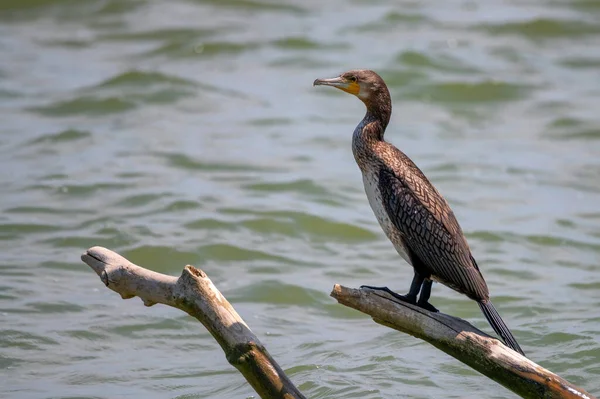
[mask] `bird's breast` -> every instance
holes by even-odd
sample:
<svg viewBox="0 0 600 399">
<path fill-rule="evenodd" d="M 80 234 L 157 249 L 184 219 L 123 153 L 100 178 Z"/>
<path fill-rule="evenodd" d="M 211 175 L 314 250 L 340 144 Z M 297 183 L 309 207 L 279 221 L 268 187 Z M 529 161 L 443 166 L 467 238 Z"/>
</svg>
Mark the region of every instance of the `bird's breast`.
<svg viewBox="0 0 600 399">
<path fill-rule="evenodd" d="M 388 214 L 384 205 L 384 199 L 379 188 L 379 183 L 378 172 L 367 170 L 363 172 L 363 181 L 367 197 L 370 205 L 381 227 L 394 246 L 397 252 L 410 264 L 412 263 L 403 243 L 402 235 L 392 222 Z"/>
</svg>

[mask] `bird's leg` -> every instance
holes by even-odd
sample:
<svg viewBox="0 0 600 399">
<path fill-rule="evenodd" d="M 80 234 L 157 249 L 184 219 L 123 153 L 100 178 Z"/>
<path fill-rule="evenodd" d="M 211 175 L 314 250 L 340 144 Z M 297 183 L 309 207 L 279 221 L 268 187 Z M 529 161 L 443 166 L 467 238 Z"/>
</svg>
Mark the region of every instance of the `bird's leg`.
<svg viewBox="0 0 600 399">
<path fill-rule="evenodd" d="M 410 303 L 415 304 L 417 300 L 418 295 L 422 285 L 423 285 L 424 279 L 420 274 L 415 271 L 414 275 L 409 291 L 406 295 L 406 297 Z"/>
<path fill-rule="evenodd" d="M 379 287 L 362 285 L 360 288 L 367 288 L 375 290 L 380 290 L 388 293 L 394 297 L 402 301 L 407 302 L 411 304 L 417 304 L 417 297 L 421 288 L 423 284 L 424 278 L 419 274 L 415 272 L 411 285 L 409 292 L 405 295 L 401 295 L 391 290 L 387 287 Z"/>
<path fill-rule="evenodd" d="M 435 307 L 428 302 L 429 298 L 430 298 L 432 285 L 432 280 L 427 279 L 423 282 L 420 296 L 417 302 L 418 306 L 432 312 L 439 312 Z"/>
</svg>

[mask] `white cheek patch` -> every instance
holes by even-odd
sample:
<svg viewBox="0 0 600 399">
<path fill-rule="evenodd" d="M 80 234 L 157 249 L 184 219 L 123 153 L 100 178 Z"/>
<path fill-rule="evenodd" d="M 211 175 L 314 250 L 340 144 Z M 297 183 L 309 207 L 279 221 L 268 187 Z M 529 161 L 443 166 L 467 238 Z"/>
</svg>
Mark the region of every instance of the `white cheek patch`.
<svg viewBox="0 0 600 399">
<path fill-rule="evenodd" d="M 362 86 L 357 96 L 362 100 L 364 101 L 368 99 L 369 97 L 369 92 L 367 89 L 363 89 Z"/>
</svg>

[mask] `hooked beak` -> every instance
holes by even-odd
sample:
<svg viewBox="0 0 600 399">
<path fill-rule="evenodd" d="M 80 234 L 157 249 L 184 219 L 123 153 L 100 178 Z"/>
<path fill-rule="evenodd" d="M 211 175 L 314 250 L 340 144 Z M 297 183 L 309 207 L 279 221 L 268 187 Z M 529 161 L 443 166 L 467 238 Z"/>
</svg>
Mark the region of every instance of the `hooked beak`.
<svg viewBox="0 0 600 399">
<path fill-rule="evenodd" d="M 358 83 L 348 81 L 340 76 L 335 78 L 325 79 L 317 79 L 313 82 L 313 86 L 322 85 L 335 87 L 346 92 L 355 95 L 359 95 L 360 87 Z"/>
</svg>

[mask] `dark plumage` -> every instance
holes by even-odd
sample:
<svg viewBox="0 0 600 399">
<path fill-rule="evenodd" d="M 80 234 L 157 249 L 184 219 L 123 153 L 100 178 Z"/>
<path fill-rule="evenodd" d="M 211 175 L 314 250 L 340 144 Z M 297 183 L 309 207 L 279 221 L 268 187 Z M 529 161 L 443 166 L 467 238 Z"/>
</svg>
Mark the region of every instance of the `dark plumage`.
<svg viewBox="0 0 600 399">
<path fill-rule="evenodd" d="M 384 140 L 384 133 L 391 115 L 391 98 L 386 85 L 379 75 L 369 70 L 352 70 L 332 79 L 317 79 L 313 84 L 332 86 L 355 95 L 364 102 L 368 111 L 354 131 L 352 143 L 353 153 L 362 173 L 366 192 L 371 206 L 382 228 L 400 255 L 413 266 L 415 273 L 409 292 L 406 296 L 395 294 L 399 298 L 433 311 L 437 311 L 429 302 L 432 280 L 438 281 L 478 302 L 479 306 L 493 328 L 506 344 L 516 351 L 524 354 L 516 340 L 490 301 L 488 288 L 459 225 L 449 205 L 416 165 L 403 152 Z"/>
</svg>

